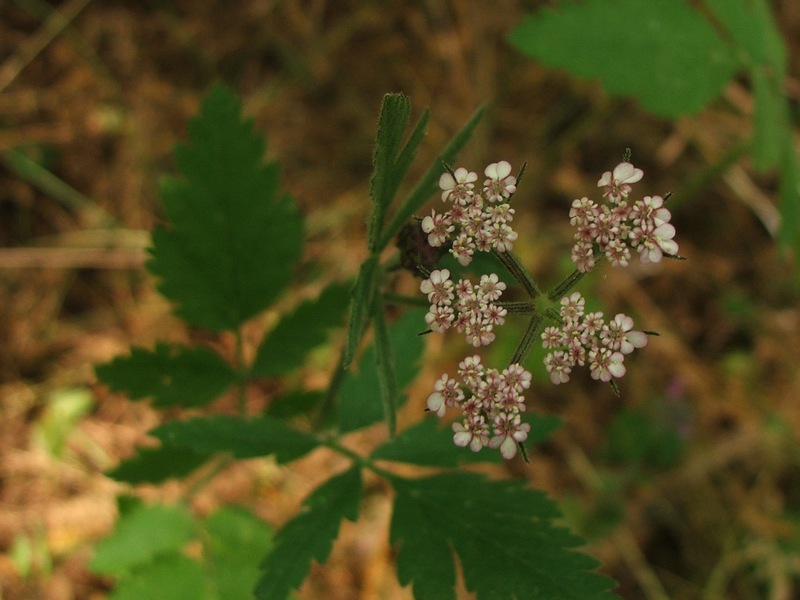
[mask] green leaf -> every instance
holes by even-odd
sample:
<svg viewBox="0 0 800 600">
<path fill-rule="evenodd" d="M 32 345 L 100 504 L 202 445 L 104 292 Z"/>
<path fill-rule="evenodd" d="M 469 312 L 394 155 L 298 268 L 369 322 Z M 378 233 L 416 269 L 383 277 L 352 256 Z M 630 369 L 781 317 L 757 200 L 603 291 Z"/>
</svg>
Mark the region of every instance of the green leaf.
<svg viewBox="0 0 800 600">
<path fill-rule="evenodd" d="M 400 396 L 400 391 L 398 385 L 393 348 L 384 316 L 384 306 L 382 302 L 376 302 L 376 307 L 374 312 L 375 330 L 375 364 L 379 387 L 380 397 L 382 402 L 384 415 L 388 428 L 390 437 L 394 437 L 396 430 L 396 414 Z"/>
<path fill-rule="evenodd" d="M 230 415 L 217 415 L 209 417 L 199 417 L 183 421 L 171 421 L 152 430 L 148 434 L 161 440 L 165 445 L 186 448 L 202 453 L 229 452 L 236 458 L 243 459 L 265 456 L 275 454 L 276 460 L 280 463 L 288 462 L 302 456 L 317 447 L 320 443 L 317 439 L 305 433 L 289 427 L 279 420 L 265 416 L 253 418 Z"/>
<path fill-rule="evenodd" d="M 781 162 L 779 194 L 781 201 L 781 214 L 782 218 L 779 238 L 782 244 L 792 250 L 795 257 L 800 257 L 800 173 L 798 167 L 798 157 L 791 137 L 787 136 L 784 145 L 784 150 Z"/>
<path fill-rule="evenodd" d="M 174 346 L 159 342 L 154 350 L 133 348 L 129 357 L 119 357 L 110 362 L 96 367 L 97 378 L 116 392 L 125 394 L 135 400 L 153 397 L 155 407 L 175 406 L 192 407 L 204 406 L 222 394 L 236 381 L 236 375 L 225 361 L 216 353 L 205 347 Z"/>
<path fill-rule="evenodd" d="M 257 377 L 275 377 L 289 372 L 301 366 L 305 357 L 309 351 L 322 344 L 326 339 L 327 330 L 342 325 L 349 298 L 349 287 L 342 284 L 332 284 L 325 289 L 317 299 L 304 301 L 290 314 L 283 317 L 273 330 L 269 332 L 260 345 L 250 375 Z"/>
<path fill-rule="evenodd" d="M 561 517 L 555 505 L 541 492 L 525 488 L 523 481 L 489 481 L 482 475 L 470 473 L 447 473 L 432 477 L 412 480 L 392 479 L 396 494 L 391 527 L 391 541 L 398 546 L 397 561 L 398 578 L 401 584 L 413 583 L 414 597 L 418 599 L 455 599 L 455 576 L 454 553 L 458 556 L 467 589 L 476 594 L 477 600 L 607 600 L 617 597 L 609 591 L 614 582 L 592 571 L 598 566 L 595 560 L 573 549 L 584 541 L 553 522 Z"/>
<path fill-rule="evenodd" d="M 122 462 L 118 467 L 106 473 L 107 476 L 117 481 L 124 482 L 135 485 L 142 483 L 160 483 L 168 479 L 184 477 L 202 465 L 211 457 L 211 453 L 197 452 L 191 449 L 163 445 L 157 448 L 140 448 L 135 456 Z"/>
<path fill-rule="evenodd" d="M 176 161 L 184 179 L 166 179 L 161 187 L 165 210 L 172 227 L 155 229 L 148 269 L 160 279 L 159 291 L 177 304 L 176 313 L 191 325 L 216 330 L 234 330 L 275 301 L 290 280 L 302 247 L 302 222 L 293 200 L 278 192 L 278 166 L 274 163 L 262 165 L 265 148 L 264 137 L 254 131 L 252 120 L 242 120 L 240 104 L 229 90 L 220 85 L 211 90 L 202 104 L 200 115 L 189 124 L 190 144 L 176 147 Z"/>
<path fill-rule="evenodd" d="M 770 65 L 776 76 L 782 79 L 786 69 L 786 48 L 781 35 L 772 17 L 770 8 L 764 0 L 704 0 L 704 4 L 709 8 L 735 44 L 747 55 L 743 61 L 748 64 Z"/>
<path fill-rule="evenodd" d="M 372 255 L 362 263 L 357 280 L 352 289 L 351 296 L 348 337 L 343 359 L 343 365 L 346 369 L 351 363 L 359 343 L 368 323 L 372 308 L 374 304 L 380 270 L 379 255 Z"/>
<path fill-rule="evenodd" d="M 384 419 L 384 408 L 381 401 L 378 374 L 374 366 L 377 360 L 374 345 L 366 349 L 361 357 L 359 371 L 347 373 L 340 389 L 339 425 L 340 431 L 344 433 L 365 427 Z M 419 363 L 424 347 L 424 340 L 417 334 L 425 328 L 424 311 L 412 310 L 407 312 L 395 323 L 389 327 L 389 340 L 394 353 L 397 388 L 402 390 L 413 381 L 419 369 Z M 401 398 L 399 404 L 405 399 Z"/>
<path fill-rule="evenodd" d="M 270 527 L 247 510 L 235 507 L 223 507 L 206 519 L 204 523 L 207 552 L 204 557 L 206 575 L 220 600 L 244 600 L 253 598 L 253 590 L 259 578 L 259 561 L 272 547 L 272 533 Z"/>
<path fill-rule="evenodd" d="M 753 163 L 755 168 L 762 171 L 779 165 L 782 153 L 785 147 L 784 140 L 790 138 L 791 128 L 786 109 L 786 102 L 780 88 L 783 83 L 777 84 L 774 79 L 761 68 L 752 68 L 750 75 L 754 91 L 755 105 L 753 117 Z"/>
<path fill-rule="evenodd" d="M 475 128 L 485 112 L 485 106 L 480 106 L 465 125 L 452 139 L 408 195 L 388 225 L 383 231 L 376 247 L 379 252 L 388 245 L 401 229 L 422 207 L 438 189 L 438 181 L 444 170 L 443 164 L 452 164 L 458 153 L 470 138 Z"/>
<path fill-rule="evenodd" d="M 120 581 L 113 593 L 109 594 L 109 600 L 141 600 L 145 598 L 160 598 L 172 600 L 211 600 L 203 576 L 200 564 L 186 556 L 176 553 L 171 553 L 160 557 L 158 562 L 144 566 L 128 577 Z"/>
<path fill-rule="evenodd" d="M 557 9 L 545 9 L 527 17 L 509 33 L 511 45 L 548 67 L 563 68 L 578 77 L 599 78 L 611 94 L 635 96 L 644 108 L 658 115 L 670 117 L 696 113 L 719 95 L 739 66 L 732 52 L 705 18 L 684 0 L 587 0 L 583 2 L 564 2 Z"/>
<path fill-rule="evenodd" d="M 95 553 L 90 563 L 90 567 L 95 573 L 123 576 L 129 573 L 138 566 L 153 562 L 161 555 L 179 550 L 194 534 L 194 524 L 190 515 L 185 508 L 179 506 L 147 505 L 136 503 L 127 511 L 122 513 L 112 534 L 100 542 L 95 548 Z"/>
<path fill-rule="evenodd" d="M 379 236 L 386 210 L 391 202 L 402 177 L 397 178 L 394 167 L 411 113 L 411 102 L 404 94 L 386 94 L 383 99 L 378 123 L 373 160 L 374 168 L 371 180 L 370 193 L 372 206 L 368 227 L 368 246 L 371 252 L 375 252 L 375 245 Z"/>
<path fill-rule="evenodd" d="M 467 448 L 458 447 L 453 442 L 453 432 L 450 426 L 440 427 L 437 418 L 429 416 L 418 423 L 406 429 L 393 439 L 385 443 L 373 451 L 371 458 L 427 466 L 455 467 L 462 463 L 501 462 L 501 457 L 498 451 L 492 450 L 473 452 Z M 523 421 L 531 425 L 526 447 L 546 440 L 561 425 L 561 420 L 553 415 L 538 415 L 526 412 Z"/>
<path fill-rule="evenodd" d="M 312 559 L 321 564 L 327 559 L 339 529 L 342 519 L 356 521 L 362 492 L 360 469 L 355 468 L 329 480 L 313 492 L 306 500 L 300 513 L 286 524 L 277 534 L 272 552 L 267 555 L 261 566 L 262 574 L 255 591 L 256 598 L 260 600 L 273 600 L 285 598 L 290 591 L 301 584 L 310 568 Z"/>
<path fill-rule="evenodd" d="M 500 453 L 494 450 L 475 453 L 468 449 L 458 447 L 453 442 L 453 432 L 449 425 L 439 428 L 438 419 L 428 416 L 416 424 L 404 430 L 393 439 L 385 443 L 373 451 L 371 458 L 427 466 L 455 467 L 462 463 L 489 462 L 501 462 Z"/>
<path fill-rule="evenodd" d="M 280 419 L 285 419 L 301 415 L 306 415 L 319 406 L 322 402 L 325 396 L 323 392 L 319 391 L 291 390 L 272 400 L 266 410 L 266 414 L 272 417 Z"/>
</svg>

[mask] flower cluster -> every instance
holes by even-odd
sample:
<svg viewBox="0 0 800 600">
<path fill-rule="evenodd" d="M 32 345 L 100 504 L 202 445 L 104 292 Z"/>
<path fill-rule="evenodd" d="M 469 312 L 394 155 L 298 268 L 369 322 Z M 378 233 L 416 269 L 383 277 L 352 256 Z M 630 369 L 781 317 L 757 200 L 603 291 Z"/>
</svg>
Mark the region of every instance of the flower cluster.
<svg viewBox="0 0 800 600">
<path fill-rule="evenodd" d="M 495 250 L 501 252 L 510 251 L 518 235 L 510 226 L 515 210 L 509 207 L 508 199 L 516 190 L 516 178 L 510 175 L 512 167 L 505 160 L 487 166 L 484 171 L 486 178 L 481 189 L 475 189 L 478 176 L 475 172 L 469 172 L 464 168 L 459 168 L 452 172 L 446 172 L 440 177 L 439 186 L 442 191 L 441 199 L 450 205 L 450 210 L 440 214 L 434 210 L 422 220 L 422 229 L 428 236 L 428 244 L 433 247 L 442 246 L 454 235 L 450 251 L 462 266 L 471 263 L 474 252 Z"/>
<path fill-rule="evenodd" d="M 475 347 L 490 344 L 495 338 L 494 327 L 504 323 L 507 310 L 495 303 L 506 288 L 506 284 L 500 281 L 496 274 L 482 275 L 477 286 L 465 279 L 461 279 L 456 283 L 450 279 L 450 272 L 446 269 L 432 271 L 429 277 L 421 282 L 420 290 L 427 295 L 431 307 L 425 318 L 428 325 L 432 331 L 442 332 L 453 326 L 458 331 L 465 334 L 467 341 Z"/>
<path fill-rule="evenodd" d="M 499 448 L 503 458 L 510 459 L 517 453 L 517 444 L 526 441 L 531 425 L 522 422 L 521 413 L 525 411 L 523 392 L 530 387 L 532 374 L 518 364 L 512 364 L 501 372 L 492 368 L 486 369 L 478 355 L 465 358 L 459 365 L 458 373 L 464 388 L 454 379 L 445 374 L 435 383 L 435 391 L 427 398 L 427 409 L 442 417 L 449 406 L 463 410 L 463 421 L 453 423 L 454 443 L 461 447 L 469 446 L 475 453 L 484 447 Z"/>
<path fill-rule="evenodd" d="M 611 171 L 605 172 L 598 182 L 598 187 L 603 188 L 603 195 L 610 203 L 599 205 L 586 197 L 574 200 L 570 212 L 570 223 L 577 229 L 571 257 L 580 272 L 588 272 L 595 266 L 595 246 L 615 266 L 627 267 L 633 251 L 637 251 L 642 263 L 659 262 L 664 254 L 673 255 L 678 252 L 678 245 L 673 239 L 676 230 L 670 222 L 671 214 L 664 206 L 664 199 L 660 196 L 647 196 L 634 202 L 628 200 L 632 190 L 631 184 L 642 180 L 643 171 L 626 162 L 622 162 Z"/>
<path fill-rule="evenodd" d="M 546 355 L 544 362 L 552 382 L 558 384 L 567 382 L 572 368 L 576 365 L 583 366 L 588 364 L 592 378 L 606 382 L 625 375 L 624 356 L 637 348 L 644 347 L 647 343 L 647 336 L 643 331 L 633 331 L 633 319 L 623 314 L 617 314 L 612 321 L 606 323 L 601 312 L 585 313 L 585 299 L 577 292 L 573 292 L 570 296 L 562 298 L 560 312 L 562 322 L 561 327 L 547 326 L 542 334 L 542 346 L 553 351 Z"/>
</svg>

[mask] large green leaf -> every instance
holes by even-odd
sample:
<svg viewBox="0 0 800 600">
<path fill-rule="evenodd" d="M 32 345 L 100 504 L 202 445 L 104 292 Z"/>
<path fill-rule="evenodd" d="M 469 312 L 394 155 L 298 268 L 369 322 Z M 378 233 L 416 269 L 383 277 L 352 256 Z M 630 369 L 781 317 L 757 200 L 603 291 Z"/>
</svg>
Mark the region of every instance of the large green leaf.
<svg viewBox="0 0 800 600">
<path fill-rule="evenodd" d="M 322 563 L 327 559 L 343 518 L 353 521 L 357 518 L 362 489 L 360 470 L 355 468 L 331 479 L 314 491 L 306 500 L 300 513 L 286 524 L 276 535 L 273 549 L 267 556 L 262 565 L 262 574 L 255 591 L 256 598 L 260 600 L 276 600 L 285 598 L 290 591 L 298 587 L 305 578 L 313 560 Z"/>
<path fill-rule="evenodd" d="M 178 146 L 175 155 L 183 179 L 168 179 L 163 182 L 162 194 L 169 227 L 156 229 L 153 234 L 152 258 L 148 264 L 150 271 L 160 278 L 159 289 L 166 297 L 177 303 L 177 313 L 191 325 L 218 330 L 233 330 L 271 304 L 282 291 L 290 279 L 302 245 L 302 221 L 292 200 L 278 191 L 278 169 L 276 164 L 262 165 L 265 148 L 264 137 L 255 132 L 252 121 L 241 119 L 241 107 L 233 94 L 222 85 L 212 89 L 202 104 L 200 115 L 189 124 L 190 144 Z"/>
<path fill-rule="evenodd" d="M 275 418 L 264 416 L 252 418 L 232 415 L 216 415 L 208 417 L 199 417 L 183 421 L 171 421 L 152 430 L 148 433 L 160 440 L 167 446 L 191 449 L 200 453 L 227 452 L 240 459 L 252 458 L 274 454 L 277 462 L 288 462 L 308 453 L 321 443 L 310 435 L 292 428 Z"/>
<path fill-rule="evenodd" d="M 561 516 L 554 504 L 541 492 L 527 488 L 522 481 L 489 481 L 484 476 L 472 473 L 448 473 L 422 479 L 392 479 L 396 493 L 390 540 L 398 546 L 397 561 L 398 577 L 402 585 L 413 583 L 414 598 L 418 599 L 455 600 L 455 555 L 460 562 L 467 589 L 476 594 L 477 600 L 605 600 L 617 597 L 609 591 L 613 584 L 611 580 L 594 572 L 598 562 L 574 549 L 584 541 L 553 522 Z"/>
<path fill-rule="evenodd" d="M 685 0 L 587 0 L 583 2 L 564 2 L 556 9 L 545 9 L 528 16 L 510 32 L 509 40 L 519 50 L 549 67 L 564 68 L 575 76 L 600 79 L 609 93 L 635 96 L 644 108 L 662 116 L 671 117 L 697 112 L 718 95 L 740 66 L 731 48 L 723 41 L 709 22 Z"/>
<path fill-rule="evenodd" d="M 109 386 L 113 391 L 127 394 L 132 399 L 137 400 L 152 397 L 154 406 L 160 407 L 175 406 L 191 407 L 204 406 L 219 396 L 235 382 L 237 376 L 230 367 L 218 354 L 207 348 L 199 346 L 195 347 L 174 346 L 159 342 L 153 351 L 134 347 L 128 357 L 118 357 L 111 362 L 95 367 L 99 380 Z"/>
</svg>

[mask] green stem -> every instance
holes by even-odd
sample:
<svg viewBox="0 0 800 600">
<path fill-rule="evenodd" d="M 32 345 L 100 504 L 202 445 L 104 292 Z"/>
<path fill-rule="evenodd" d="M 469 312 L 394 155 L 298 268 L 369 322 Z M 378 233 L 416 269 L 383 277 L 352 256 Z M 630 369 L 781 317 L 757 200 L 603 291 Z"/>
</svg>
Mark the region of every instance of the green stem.
<svg viewBox="0 0 800 600">
<path fill-rule="evenodd" d="M 502 302 L 495 303 L 501 307 L 506 309 L 509 313 L 524 314 L 532 314 L 536 309 L 534 303 L 525 301 L 516 301 Z"/>
<path fill-rule="evenodd" d="M 538 333 L 543 319 L 541 315 L 537 314 L 534 314 L 529 322 L 528 326 L 509 364 L 522 364 L 527 356 Z"/>
<path fill-rule="evenodd" d="M 531 274 L 512 252 L 499 252 L 493 249 L 492 253 L 509 271 L 514 277 L 525 289 L 531 299 L 538 297 L 541 293 Z"/>
</svg>

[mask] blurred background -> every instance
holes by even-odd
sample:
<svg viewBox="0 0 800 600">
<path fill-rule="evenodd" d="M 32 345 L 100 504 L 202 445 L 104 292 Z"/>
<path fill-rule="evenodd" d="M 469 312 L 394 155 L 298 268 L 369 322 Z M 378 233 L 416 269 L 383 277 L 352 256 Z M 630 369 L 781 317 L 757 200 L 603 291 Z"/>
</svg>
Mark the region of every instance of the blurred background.
<svg viewBox="0 0 800 600">
<path fill-rule="evenodd" d="M 638 327 L 661 333 L 628 360 L 619 398 L 607 386 L 580 375 L 558 388 L 549 383 L 537 355 L 528 362 L 538 380 L 528 405 L 564 420 L 551 441 L 531 450 L 531 465 L 516 461 L 486 470 L 494 475 L 519 477 L 552 494 L 626 599 L 800 599 L 800 317 L 795 270 L 781 259 L 775 240 L 777 178 L 755 172 L 745 157 L 715 172 L 718 162 L 751 133 L 752 95 L 743 80 L 730 83 L 722 99 L 696 116 L 671 121 L 650 116 L 630 100 L 609 97 L 598 85 L 538 66 L 509 47 L 505 35 L 527 12 L 558 1 L 342 0 L 145 0 L 0 0 L 0 598 L 106 599 L 112 583 L 87 571 L 92 544 L 114 527 L 116 494 L 126 490 L 101 474 L 131 454 L 160 416 L 96 385 L 93 365 L 158 339 L 203 341 L 224 348 L 232 342 L 182 327 L 144 269 L 150 228 L 162 221 L 158 178 L 175 172 L 172 150 L 211 84 L 222 80 L 234 89 L 268 141 L 268 158 L 279 160 L 283 183 L 306 215 L 308 238 L 297 293 L 324 280 L 352 279 L 366 253 L 364 241 L 372 147 L 380 101 L 386 92 L 402 91 L 412 99 L 416 118 L 427 105 L 432 117 L 414 172 L 419 175 L 480 104 L 488 104 L 487 114 L 457 164 L 479 172 L 498 159 L 529 167 L 514 200 L 520 239 L 515 249 L 545 288 L 567 274 L 571 234 L 567 213 L 573 198 L 596 193 L 596 181 L 630 149 L 646 177 L 635 189 L 643 195 L 675 193 L 670 206 L 683 260 L 611 271 L 606 265 L 579 287 L 607 311 L 633 314 Z M 369 487 L 360 523 L 344 525 L 328 564 L 314 567 L 298 598 L 411 598 L 396 582 L 387 532 L 390 504 L 383 485 Z M 334 460 L 320 452 L 283 468 L 255 460 L 229 469 L 195 499 L 199 513 L 224 503 L 246 504 L 277 526 L 292 517 L 303 497 L 330 473 Z M 417 422 L 435 377 L 461 360 L 465 347 L 431 338 L 423 377 L 411 390 L 401 423 Z M 776 0 L 770 3 L 788 46 L 794 122 L 800 91 L 800 2 Z M 181 486 L 177 483 L 136 490 L 146 498 L 174 498 Z M 354 447 L 373 445 L 386 434 L 378 427 L 353 439 Z M 311 367 L 302 372 L 310 386 L 325 384 L 326 371 Z M 397 290 L 414 291 L 416 282 L 408 274 L 398 275 Z"/>
</svg>

